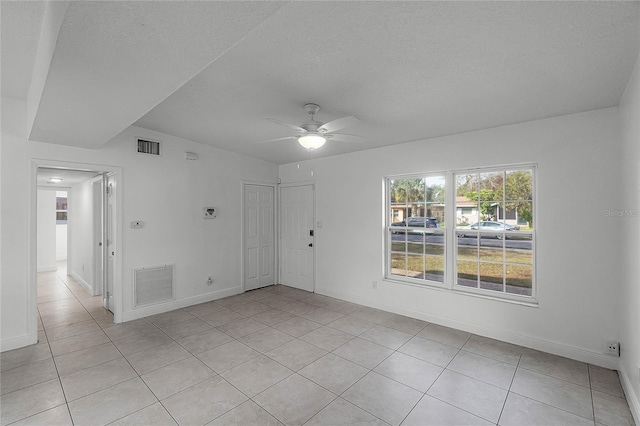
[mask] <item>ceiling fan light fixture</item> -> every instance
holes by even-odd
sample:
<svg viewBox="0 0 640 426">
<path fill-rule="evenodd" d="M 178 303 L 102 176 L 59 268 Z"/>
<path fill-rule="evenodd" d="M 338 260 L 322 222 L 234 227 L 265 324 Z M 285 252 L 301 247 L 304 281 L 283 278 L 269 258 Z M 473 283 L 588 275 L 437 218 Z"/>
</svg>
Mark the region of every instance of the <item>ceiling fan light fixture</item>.
<svg viewBox="0 0 640 426">
<path fill-rule="evenodd" d="M 326 140 L 324 137 L 314 134 L 307 134 L 309 135 L 302 136 L 297 139 L 300 145 L 309 150 L 313 150 L 317 149 L 321 147 L 325 144 Z"/>
</svg>

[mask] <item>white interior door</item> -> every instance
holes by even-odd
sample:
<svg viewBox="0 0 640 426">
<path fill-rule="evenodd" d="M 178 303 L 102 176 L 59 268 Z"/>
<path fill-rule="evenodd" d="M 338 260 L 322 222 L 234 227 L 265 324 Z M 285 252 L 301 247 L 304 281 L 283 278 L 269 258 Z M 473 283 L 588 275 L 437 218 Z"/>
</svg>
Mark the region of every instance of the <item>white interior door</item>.
<svg viewBox="0 0 640 426">
<path fill-rule="evenodd" d="M 93 182 L 92 186 L 93 194 L 93 247 L 94 251 L 93 262 L 93 269 L 94 273 L 92 289 L 92 295 L 95 296 L 102 294 L 103 289 L 104 263 L 103 265 L 104 255 L 104 241 L 103 208 L 104 195 L 103 184 L 103 177 L 98 180 Z"/>
<path fill-rule="evenodd" d="M 281 247 L 281 283 L 290 286 L 309 291 L 314 291 L 314 189 L 312 184 L 296 186 L 280 187 Z"/>
<path fill-rule="evenodd" d="M 116 198 L 115 193 L 116 188 L 114 176 L 110 175 L 105 175 L 105 193 L 106 197 L 105 208 L 105 220 L 106 224 L 105 229 L 106 234 L 105 243 L 105 249 L 106 257 L 103 282 L 104 283 L 103 296 L 104 307 L 113 312 L 113 292 L 115 265 L 115 252 L 116 248 L 114 227 L 115 221 L 115 202 Z"/>
<path fill-rule="evenodd" d="M 244 189 L 244 286 L 245 291 L 267 286 L 275 283 L 274 264 L 274 254 L 275 250 L 274 241 L 274 188 L 270 186 L 254 185 L 245 184 Z"/>
</svg>

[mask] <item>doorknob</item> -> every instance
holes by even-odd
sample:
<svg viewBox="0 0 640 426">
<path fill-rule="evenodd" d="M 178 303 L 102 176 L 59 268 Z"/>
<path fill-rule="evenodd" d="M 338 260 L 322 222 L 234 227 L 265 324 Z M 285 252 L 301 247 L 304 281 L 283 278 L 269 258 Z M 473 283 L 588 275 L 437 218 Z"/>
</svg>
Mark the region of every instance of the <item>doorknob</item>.
<svg viewBox="0 0 640 426">
<path fill-rule="evenodd" d="M 309 247 L 313 247 L 313 243 L 309 243 L 308 245 Z"/>
</svg>

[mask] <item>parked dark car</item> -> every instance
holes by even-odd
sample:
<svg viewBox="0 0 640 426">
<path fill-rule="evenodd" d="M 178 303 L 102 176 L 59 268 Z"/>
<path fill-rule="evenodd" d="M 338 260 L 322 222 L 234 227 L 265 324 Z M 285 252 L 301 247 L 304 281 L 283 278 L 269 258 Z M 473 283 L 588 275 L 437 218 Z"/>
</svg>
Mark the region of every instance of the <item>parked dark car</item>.
<svg viewBox="0 0 640 426">
<path fill-rule="evenodd" d="M 391 226 L 405 227 L 412 228 L 440 228 L 440 224 L 436 218 L 430 217 L 410 217 L 404 221 L 393 223 L 392 222 Z"/>
</svg>

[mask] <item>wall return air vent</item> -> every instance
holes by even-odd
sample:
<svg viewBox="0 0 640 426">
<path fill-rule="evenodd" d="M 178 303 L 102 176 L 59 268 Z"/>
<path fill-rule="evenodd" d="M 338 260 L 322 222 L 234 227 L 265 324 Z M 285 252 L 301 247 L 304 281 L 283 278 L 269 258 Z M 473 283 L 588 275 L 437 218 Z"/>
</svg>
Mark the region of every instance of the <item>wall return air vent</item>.
<svg viewBox="0 0 640 426">
<path fill-rule="evenodd" d="M 174 265 L 163 265 L 165 266 L 139 268 L 134 270 L 133 282 L 134 286 L 134 307 L 143 306 L 173 300 L 175 292 L 174 283 Z"/>
<path fill-rule="evenodd" d="M 154 141 L 138 138 L 137 141 L 137 153 L 159 156 L 161 155 L 161 145 L 159 141 Z"/>
</svg>

